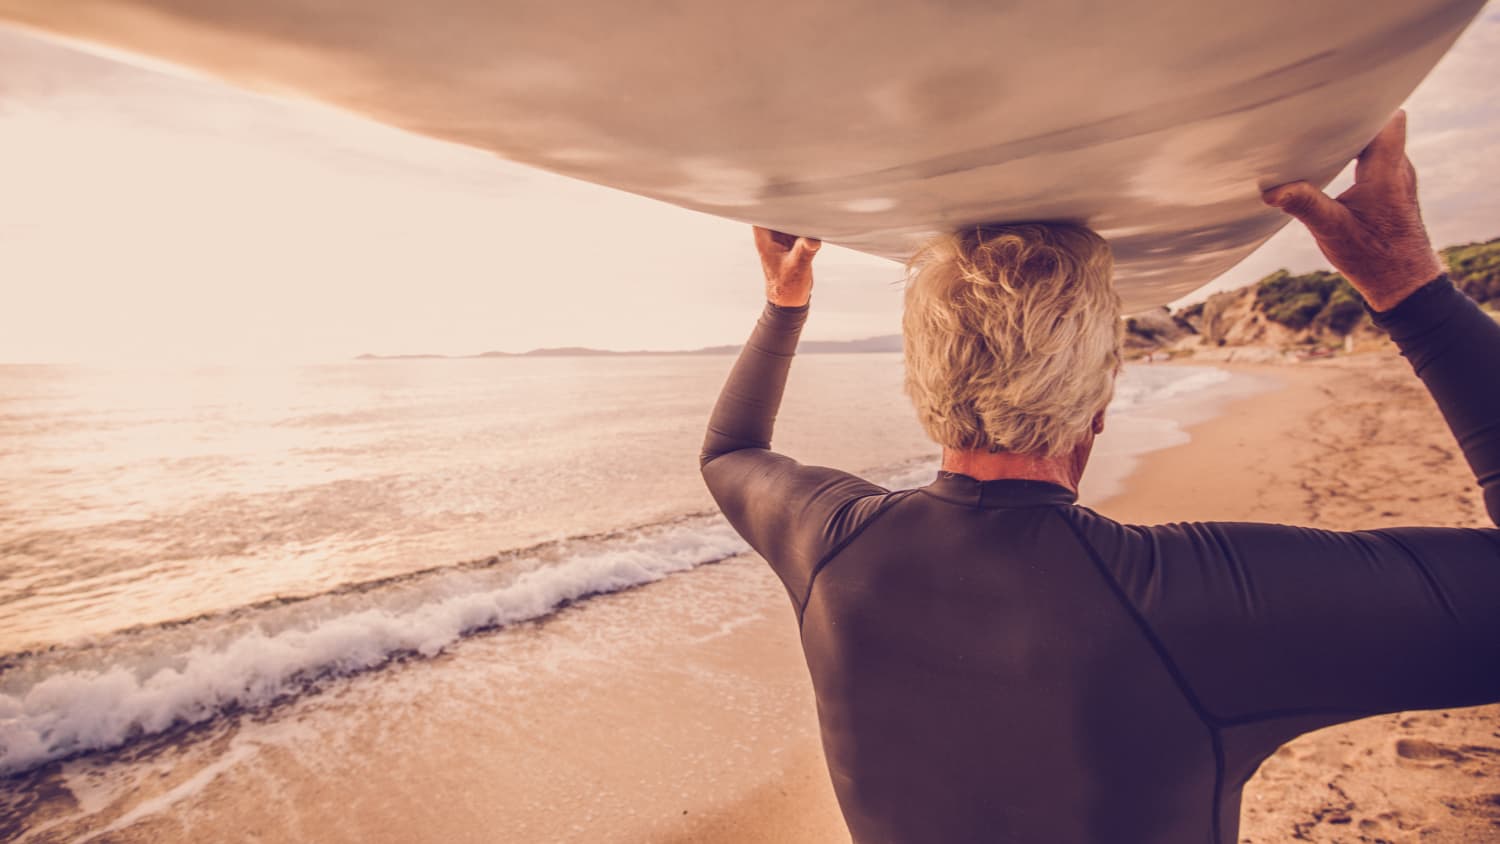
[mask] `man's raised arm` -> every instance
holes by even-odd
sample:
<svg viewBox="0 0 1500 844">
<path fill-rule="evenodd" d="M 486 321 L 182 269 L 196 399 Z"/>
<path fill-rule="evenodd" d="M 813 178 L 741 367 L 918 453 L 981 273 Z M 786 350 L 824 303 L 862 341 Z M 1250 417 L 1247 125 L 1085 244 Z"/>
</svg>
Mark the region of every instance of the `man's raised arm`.
<svg viewBox="0 0 1500 844">
<path fill-rule="evenodd" d="M 767 306 L 736 363 L 711 415 L 700 459 L 703 468 L 722 455 L 742 449 L 768 449 L 790 366 L 809 307 L 812 280 L 812 260 L 820 246 L 819 240 L 791 236 L 755 226 L 755 239 L 766 278 Z"/>
<path fill-rule="evenodd" d="M 1450 283 L 1432 247 L 1419 211 L 1416 173 L 1405 153 L 1406 116 L 1399 111 L 1358 157 L 1355 184 L 1334 200 L 1306 182 L 1294 182 L 1266 191 L 1264 200 L 1297 218 L 1309 229 L 1325 256 L 1369 302 L 1375 321 L 1389 332 L 1435 399 L 1483 490 L 1491 521 L 1500 526 L 1500 326 Z"/>
<path fill-rule="evenodd" d="M 812 281 L 811 262 L 820 242 L 756 227 L 755 238 L 766 277 L 767 305 L 725 384 L 711 416 L 699 462 L 708 489 L 732 526 L 775 568 L 800 612 L 815 565 L 857 519 L 860 509 L 849 505 L 887 491 L 842 471 L 803 464 L 770 450 L 772 431 L 800 333 L 808 311 Z"/>
</svg>

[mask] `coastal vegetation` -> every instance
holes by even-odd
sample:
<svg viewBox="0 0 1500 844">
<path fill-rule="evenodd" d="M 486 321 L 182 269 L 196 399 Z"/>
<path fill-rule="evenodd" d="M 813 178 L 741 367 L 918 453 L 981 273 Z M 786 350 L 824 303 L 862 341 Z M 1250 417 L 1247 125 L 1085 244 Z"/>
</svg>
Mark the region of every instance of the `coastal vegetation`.
<svg viewBox="0 0 1500 844">
<path fill-rule="evenodd" d="M 1500 237 L 1485 242 L 1449 247 L 1442 250 L 1441 254 L 1450 271 L 1451 278 L 1466 294 L 1477 301 L 1493 305 L 1500 301 Z"/>
<path fill-rule="evenodd" d="M 1300 275 L 1293 275 L 1282 269 L 1260 280 L 1254 288 L 1256 307 L 1271 321 L 1295 330 L 1304 329 L 1319 322 L 1338 334 L 1348 334 L 1364 314 L 1364 301 L 1342 275 L 1327 271 L 1316 271 Z"/>
<path fill-rule="evenodd" d="M 1324 270 L 1295 274 L 1283 268 L 1242 289 L 1223 292 L 1175 311 L 1163 308 L 1135 315 L 1126 320 L 1126 351 L 1137 356 L 1161 351 L 1187 353 L 1205 348 L 1253 346 L 1268 350 L 1346 348 L 1365 335 L 1378 340 L 1380 334 L 1367 315 L 1363 299 L 1341 274 Z M 1500 311 L 1500 237 L 1488 241 L 1447 247 L 1439 251 L 1456 286 L 1491 311 Z"/>
<path fill-rule="evenodd" d="M 1260 280 L 1254 287 L 1257 307 L 1270 320 L 1297 331 L 1320 323 L 1339 334 L 1347 334 L 1358 326 L 1364 313 L 1364 302 L 1355 289 L 1338 273 L 1321 270 L 1295 276 L 1282 269 Z M 1446 247 L 1440 253 L 1456 286 L 1473 299 L 1482 304 L 1500 300 L 1500 237 L 1485 242 Z"/>
</svg>

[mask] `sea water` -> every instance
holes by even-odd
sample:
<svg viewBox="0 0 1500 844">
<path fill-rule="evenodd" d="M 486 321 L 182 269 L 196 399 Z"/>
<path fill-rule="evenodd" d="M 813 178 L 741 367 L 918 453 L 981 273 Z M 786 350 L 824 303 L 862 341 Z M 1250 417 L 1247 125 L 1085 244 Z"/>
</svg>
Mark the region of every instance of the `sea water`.
<svg viewBox="0 0 1500 844">
<path fill-rule="evenodd" d="M 443 652 L 466 637 L 541 618 L 595 595 L 647 584 L 748 550 L 712 507 L 697 471 L 704 422 L 733 358 L 706 355 L 374 361 L 291 368 L 218 368 L 151 371 L 76 367 L 0 367 L 0 774 L 11 782 L 56 760 L 120 752 L 141 741 L 327 690 L 349 676 Z M 937 451 L 921 432 L 902 393 L 898 354 L 805 355 L 797 360 L 778 426 L 775 447 L 805 462 L 839 466 L 894 489 L 926 484 L 937 470 Z M 1183 423 L 1209 405 L 1197 399 L 1249 387 L 1246 377 L 1207 367 L 1129 365 L 1125 370 L 1082 495 L 1085 504 L 1113 495 L 1139 454 L 1186 440 Z M 14 834 L 27 827 L 24 802 L 0 803 L 0 829 Z"/>
</svg>

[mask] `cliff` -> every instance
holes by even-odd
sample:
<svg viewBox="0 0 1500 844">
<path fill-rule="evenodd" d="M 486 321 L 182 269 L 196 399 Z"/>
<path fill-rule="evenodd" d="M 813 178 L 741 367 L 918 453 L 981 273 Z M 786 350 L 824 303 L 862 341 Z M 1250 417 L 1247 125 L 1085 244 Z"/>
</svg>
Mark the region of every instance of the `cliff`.
<svg viewBox="0 0 1500 844">
<path fill-rule="evenodd" d="M 1291 356 L 1317 356 L 1382 341 L 1383 333 L 1372 324 L 1360 295 L 1340 274 L 1324 271 L 1294 275 L 1283 268 L 1244 288 L 1215 294 L 1208 299 L 1173 312 L 1163 308 L 1133 315 L 1126 320 L 1126 353 L 1128 357 L 1189 356 L 1207 359 L 1268 360 Z M 1500 237 L 1489 241 L 1445 248 L 1440 252 L 1455 283 L 1476 301 L 1500 306 Z"/>
</svg>

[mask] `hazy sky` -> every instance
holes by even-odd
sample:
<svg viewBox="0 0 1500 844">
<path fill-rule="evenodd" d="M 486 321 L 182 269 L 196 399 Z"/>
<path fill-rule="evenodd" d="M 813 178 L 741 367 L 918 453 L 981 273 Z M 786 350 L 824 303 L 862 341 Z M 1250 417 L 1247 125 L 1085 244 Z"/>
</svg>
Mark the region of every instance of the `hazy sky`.
<svg viewBox="0 0 1500 844">
<path fill-rule="evenodd" d="M 462 353 L 552 345 L 676 349 L 739 341 L 747 332 L 764 296 L 748 227 L 506 163 L 488 153 L 418 137 L 319 106 L 270 100 L 212 82 L 120 63 L 0 27 L 0 362 L 298 360 L 341 359 L 365 351 Z M 1492 2 L 1408 103 L 1426 217 L 1439 245 L 1500 236 L 1500 2 Z M 816 310 L 807 337 L 838 340 L 898 331 L 900 266 L 829 246 L 817 258 Z M 1313 269 L 1323 260 L 1300 228 L 1289 227 L 1213 286 L 1245 284 L 1276 268 Z"/>
</svg>

